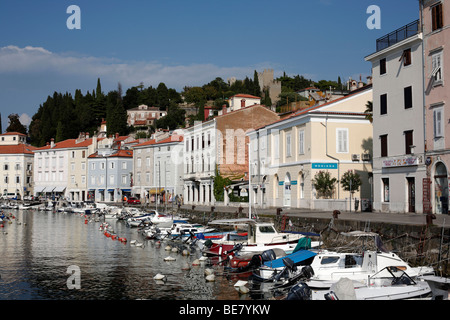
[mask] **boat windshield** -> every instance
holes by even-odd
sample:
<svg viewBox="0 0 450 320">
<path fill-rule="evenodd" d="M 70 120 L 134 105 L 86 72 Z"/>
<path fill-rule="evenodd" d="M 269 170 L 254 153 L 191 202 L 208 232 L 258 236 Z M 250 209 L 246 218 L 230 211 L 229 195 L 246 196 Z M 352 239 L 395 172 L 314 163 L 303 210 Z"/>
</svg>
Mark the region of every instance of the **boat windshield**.
<svg viewBox="0 0 450 320">
<path fill-rule="evenodd" d="M 273 227 L 269 225 L 265 226 L 261 226 L 259 227 L 259 231 L 262 233 L 275 233 L 275 231 Z"/>
</svg>

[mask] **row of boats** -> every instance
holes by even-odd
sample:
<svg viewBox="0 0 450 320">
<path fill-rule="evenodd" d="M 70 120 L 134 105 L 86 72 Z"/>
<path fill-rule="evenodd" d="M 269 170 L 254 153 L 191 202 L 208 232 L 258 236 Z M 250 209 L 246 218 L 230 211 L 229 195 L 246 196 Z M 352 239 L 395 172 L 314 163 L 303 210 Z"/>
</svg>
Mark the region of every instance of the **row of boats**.
<svg viewBox="0 0 450 320">
<path fill-rule="evenodd" d="M 147 240 L 168 241 L 177 242 L 200 251 L 203 257 L 208 257 L 212 263 L 223 266 L 225 271 L 239 279 L 239 286 L 245 285 L 253 296 L 258 298 L 282 298 L 290 300 L 345 300 L 349 299 L 364 300 L 449 299 L 450 279 L 436 276 L 433 268 L 428 266 L 412 267 L 395 253 L 386 251 L 377 233 L 356 231 L 342 234 L 344 236 L 361 239 L 365 246 L 359 250 L 344 252 L 323 249 L 319 234 L 304 232 L 278 232 L 273 224 L 248 218 L 210 221 L 207 226 L 192 223 L 182 217 L 169 215 L 163 215 L 153 210 L 145 213 L 124 208 L 111 210 L 103 215 L 107 219 L 124 219 L 129 227 L 138 227 L 138 232 Z"/>
<path fill-rule="evenodd" d="M 139 234 L 146 240 L 169 241 L 199 252 L 212 263 L 223 266 L 225 272 L 239 280 L 237 287 L 246 287 L 248 292 L 254 297 L 263 299 L 270 298 L 293 300 L 345 300 L 349 299 L 362 300 L 449 299 L 450 279 L 437 276 L 433 268 L 428 266 L 412 267 L 395 253 L 386 251 L 377 233 L 356 231 L 342 234 L 347 237 L 360 239 L 364 245 L 351 251 L 343 252 L 336 250 L 324 249 L 319 234 L 304 232 L 278 232 L 272 223 L 249 218 L 210 221 L 206 226 L 195 223 L 189 223 L 189 219 L 179 216 L 161 214 L 155 210 L 143 211 L 137 208 L 100 205 L 92 207 L 88 205 L 80 208 L 63 209 L 54 207 L 54 211 L 75 212 L 86 214 L 95 214 L 106 220 L 115 219 L 124 221 L 130 228 L 137 228 Z"/>
</svg>

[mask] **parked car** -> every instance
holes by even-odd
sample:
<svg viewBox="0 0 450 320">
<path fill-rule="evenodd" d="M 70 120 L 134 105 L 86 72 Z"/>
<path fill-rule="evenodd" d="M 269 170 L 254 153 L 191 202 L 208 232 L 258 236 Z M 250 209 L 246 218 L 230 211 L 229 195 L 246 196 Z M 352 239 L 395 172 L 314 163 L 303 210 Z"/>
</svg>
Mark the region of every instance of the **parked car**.
<svg viewBox="0 0 450 320">
<path fill-rule="evenodd" d="M 139 204 L 141 203 L 139 199 L 135 197 L 129 197 L 127 201 L 128 204 Z"/>
</svg>

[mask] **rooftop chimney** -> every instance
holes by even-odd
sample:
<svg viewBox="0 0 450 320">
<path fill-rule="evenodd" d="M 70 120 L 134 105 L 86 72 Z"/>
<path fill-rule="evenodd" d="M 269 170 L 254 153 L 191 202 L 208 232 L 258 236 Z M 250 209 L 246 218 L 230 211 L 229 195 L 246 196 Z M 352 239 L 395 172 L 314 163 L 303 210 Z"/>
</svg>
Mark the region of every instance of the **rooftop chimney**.
<svg viewBox="0 0 450 320">
<path fill-rule="evenodd" d="M 50 144 L 51 148 L 54 148 L 55 145 L 54 138 L 51 138 L 51 143 Z"/>
<path fill-rule="evenodd" d="M 225 115 L 227 112 L 227 106 L 224 104 L 222 107 L 222 115 Z"/>
</svg>

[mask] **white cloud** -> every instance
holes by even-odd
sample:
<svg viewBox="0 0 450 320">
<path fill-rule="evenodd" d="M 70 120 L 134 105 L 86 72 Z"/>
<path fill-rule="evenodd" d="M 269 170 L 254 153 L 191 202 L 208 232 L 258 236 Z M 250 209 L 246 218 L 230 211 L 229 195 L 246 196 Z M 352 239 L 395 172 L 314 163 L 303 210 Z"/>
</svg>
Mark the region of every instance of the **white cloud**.
<svg viewBox="0 0 450 320">
<path fill-rule="evenodd" d="M 159 62 L 133 61 L 122 61 L 117 59 L 86 56 L 79 56 L 75 54 L 55 53 L 40 47 L 29 47 L 21 48 L 12 45 L 0 48 L 0 74 L 40 74 L 61 77 L 62 81 L 69 81 L 71 77 L 102 78 L 102 85 L 107 79 L 116 84 L 120 82 L 125 89 L 143 82 L 146 86 L 158 84 L 163 81 L 168 87 L 181 89 L 186 85 L 202 85 L 220 76 L 225 80 L 229 77 L 233 76 L 240 78 L 253 75 L 254 66 L 244 67 L 222 67 L 211 64 L 165 65 Z"/>
</svg>

